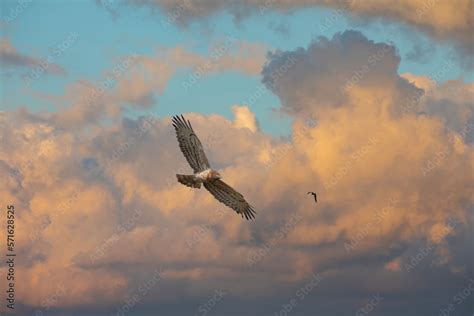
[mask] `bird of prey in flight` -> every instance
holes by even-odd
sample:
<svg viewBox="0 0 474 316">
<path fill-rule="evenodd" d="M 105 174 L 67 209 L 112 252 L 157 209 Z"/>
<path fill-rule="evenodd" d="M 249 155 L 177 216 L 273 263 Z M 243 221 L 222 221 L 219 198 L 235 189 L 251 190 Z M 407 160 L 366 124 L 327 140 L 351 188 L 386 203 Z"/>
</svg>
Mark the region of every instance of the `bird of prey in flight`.
<svg viewBox="0 0 474 316">
<path fill-rule="evenodd" d="M 317 196 L 315 192 L 309 192 L 306 194 L 312 194 L 314 198 L 316 204 L 317 202 Z"/>
<path fill-rule="evenodd" d="M 204 152 L 203 146 L 194 131 L 190 122 L 182 116 L 174 116 L 172 120 L 176 133 L 180 149 L 194 172 L 192 175 L 185 175 L 177 174 L 177 180 L 184 185 L 193 188 L 201 189 L 201 184 L 219 201 L 229 207 L 248 220 L 254 218 L 256 213 L 252 206 L 244 199 L 243 195 L 238 192 L 221 180 L 221 175 L 216 171 L 212 169 Z"/>
</svg>

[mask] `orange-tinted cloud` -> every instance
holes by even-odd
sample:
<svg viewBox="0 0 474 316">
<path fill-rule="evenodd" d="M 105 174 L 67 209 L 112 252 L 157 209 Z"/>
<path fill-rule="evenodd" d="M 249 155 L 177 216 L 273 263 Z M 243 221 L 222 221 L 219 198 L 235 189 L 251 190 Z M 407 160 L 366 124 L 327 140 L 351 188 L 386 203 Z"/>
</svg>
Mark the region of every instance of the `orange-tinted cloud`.
<svg viewBox="0 0 474 316">
<path fill-rule="evenodd" d="M 430 110 L 442 99 L 461 104 L 466 100 L 442 92 L 447 83 L 431 88 L 413 111 L 402 111 L 407 98 L 421 90 L 396 73 L 399 59 L 391 47 L 369 41 L 360 34 L 350 33 L 313 43 L 306 49 L 272 55 L 263 75 L 271 76 L 288 54 L 298 54 L 299 61 L 285 72 L 292 80 L 282 78 L 272 86 L 294 119 L 289 139 L 276 138 L 259 130 L 254 113 L 245 107 L 234 107 L 234 120 L 222 116 L 185 113 L 201 140 L 212 165 L 221 171 L 224 180 L 244 195 L 258 210 L 256 221 L 247 222 L 215 200 L 205 189 L 193 190 L 175 182 L 175 173 L 191 173 L 177 145 L 170 118 L 153 116 L 131 119 L 103 112 L 116 120 L 105 124 L 88 124 L 86 116 L 74 126 L 64 125 L 53 115 L 17 111 L 1 115 L 0 173 L 5 181 L 0 188 L 0 199 L 15 205 L 18 210 L 18 256 L 24 258 L 18 264 L 18 292 L 27 308 L 41 308 L 42 301 L 59 291 L 62 296 L 51 305 L 62 308 L 103 308 L 115 311 L 159 270 L 161 274 L 147 296 L 138 294 L 141 302 L 151 305 L 205 297 L 217 287 L 242 300 L 270 299 L 286 293 L 286 288 L 320 273 L 323 278 L 315 293 L 329 292 L 340 297 L 352 288 L 364 293 L 372 291 L 408 291 L 413 285 L 407 278 L 431 287 L 429 272 L 417 270 L 421 266 L 437 266 L 437 272 L 456 279 L 469 272 L 468 245 L 462 239 L 473 225 L 469 207 L 472 203 L 472 176 L 473 148 L 459 130 L 451 127 L 443 112 Z M 343 90 L 346 78 L 377 49 L 386 47 L 386 55 L 355 84 Z M 337 65 L 341 57 L 337 47 L 354 53 L 355 63 L 342 62 L 338 74 L 321 71 L 318 63 L 311 63 L 316 52 L 326 64 Z M 466 98 L 472 93 L 470 86 L 458 81 L 456 85 Z M 318 204 L 308 195 L 307 191 L 318 191 Z M 385 282 L 394 275 L 407 283 Z M 320 100 L 321 86 L 330 89 Z M 316 124 L 308 124 L 307 116 L 314 117 Z M 381 277 L 367 277 L 379 272 Z"/>
</svg>

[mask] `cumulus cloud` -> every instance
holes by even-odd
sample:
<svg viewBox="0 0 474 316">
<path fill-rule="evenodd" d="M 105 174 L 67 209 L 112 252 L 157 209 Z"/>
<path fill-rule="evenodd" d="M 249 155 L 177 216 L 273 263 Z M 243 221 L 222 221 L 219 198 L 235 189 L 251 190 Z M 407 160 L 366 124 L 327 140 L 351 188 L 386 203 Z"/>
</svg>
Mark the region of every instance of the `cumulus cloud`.
<svg viewBox="0 0 474 316">
<path fill-rule="evenodd" d="M 368 99 L 372 99 L 374 92 L 381 99 L 389 101 L 384 103 L 388 110 L 401 111 L 407 96 L 417 95 L 419 89 L 397 74 L 397 70 L 400 60 L 394 46 L 384 43 L 376 43 L 369 40 L 358 31 L 346 31 L 342 33 L 337 33 L 331 40 L 322 37 L 310 44 L 308 48 L 302 48 L 289 52 L 277 52 L 269 56 L 269 62 L 263 70 L 263 83 L 280 97 L 283 105 L 283 109 L 289 112 L 310 112 L 323 111 L 329 108 L 351 106 L 351 100 L 365 97 L 365 93 L 371 94 Z"/>
<path fill-rule="evenodd" d="M 232 113 L 233 111 L 235 117 L 234 126 L 241 128 L 246 128 L 253 132 L 255 132 L 259 129 L 257 120 L 256 119 L 255 114 L 251 112 L 249 108 L 246 106 L 240 106 L 236 105 L 232 107 Z"/>
<path fill-rule="evenodd" d="M 474 139 L 474 104 L 472 100 L 474 99 L 474 84 L 465 82 L 461 79 L 453 80 L 449 80 L 438 84 L 434 79 L 426 76 L 418 76 L 407 73 L 402 76 L 418 87 L 424 90 L 423 96 L 419 98 L 419 109 L 424 113 L 436 116 L 442 119 L 447 127 L 459 133 L 467 143 L 471 143 Z"/>
<path fill-rule="evenodd" d="M 289 140 L 276 138 L 259 130 L 255 114 L 245 107 L 233 106 L 234 120 L 217 115 L 185 113 L 201 140 L 212 165 L 221 170 L 224 179 L 256 206 L 258 212 L 256 221 L 247 222 L 223 206 L 204 190 L 192 190 L 176 182 L 175 174 L 191 171 L 179 150 L 169 117 L 147 116 L 132 119 L 116 114 L 112 121 L 69 126 L 53 115 L 14 111 L 1 116 L 0 174 L 5 181 L 0 188 L 0 200 L 14 204 L 19 211 L 17 219 L 18 231 L 17 242 L 22 250 L 16 273 L 24 276 L 17 289 L 26 310 L 40 308 L 42 301 L 64 285 L 64 294 L 53 305 L 63 309 L 79 306 L 84 309 L 115 311 L 137 294 L 142 305 L 154 310 L 161 304 L 183 308 L 183 302 L 204 302 L 217 287 L 227 293 L 226 299 L 241 313 L 272 314 L 294 294 L 290 290 L 308 282 L 318 272 L 323 279 L 308 296 L 309 308 L 333 309 L 326 296 L 337 297 L 339 309 L 348 312 L 357 310 L 360 300 L 380 292 L 388 303 L 379 308 L 389 310 L 393 304 L 406 313 L 412 310 L 415 295 L 432 288 L 442 279 L 444 286 L 417 309 L 432 314 L 442 307 L 440 297 L 452 297 L 451 290 L 457 289 L 472 272 L 468 255 L 472 230 L 472 174 L 473 148 L 454 126 L 464 123 L 457 114 L 452 118 L 433 104 L 451 102 L 462 105 L 473 87 L 459 81 L 454 85 L 461 90 L 455 97 L 444 92 L 445 83 L 431 88 L 429 101 L 418 100 L 417 106 L 432 106 L 434 112 L 402 111 L 406 99 L 425 90 L 397 74 L 399 58 L 392 46 L 369 41 L 359 33 L 349 32 L 311 43 L 308 48 L 272 55 L 264 71 L 264 82 L 270 85 L 294 119 Z M 379 49 L 385 49 L 387 54 L 356 83 L 338 93 L 355 69 Z M 143 296 L 136 290 L 154 275 L 160 270 L 160 280 Z M 294 55 L 297 62 L 273 80 L 285 57 Z M 238 304 L 263 299 L 271 303 L 255 313 L 253 304 Z M 318 205 L 306 195 L 307 191 L 318 191 Z M 317 124 L 307 124 L 308 115 L 316 119 Z M 337 67 L 332 72 L 326 65 Z"/>
</svg>

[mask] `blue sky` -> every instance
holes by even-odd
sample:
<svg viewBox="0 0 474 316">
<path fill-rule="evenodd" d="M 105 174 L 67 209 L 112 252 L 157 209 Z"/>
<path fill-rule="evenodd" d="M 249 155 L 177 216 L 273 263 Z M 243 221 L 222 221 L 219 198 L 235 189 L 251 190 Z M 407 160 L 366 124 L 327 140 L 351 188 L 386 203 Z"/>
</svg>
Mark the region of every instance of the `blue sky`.
<svg viewBox="0 0 474 316">
<path fill-rule="evenodd" d="M 62 2 L 58 1 L 33 1 L 7 26 L 2 29 L 2 36 L 8 37 L 17 51 L 32 57 L 45 59 L 57 45 L 64 41 L 72 31 L 79 37 L 65 52 L 53 61 L 66 69 L 68 75 L 46 76 L 34 82 L 31 88 L 26 88 L 22 76 L 32 70 L 27 70 L 23 74 L 4 77 L 3 109 L 11 109 L 24 106 L 34 111 L 52 111 L 55 107 L 46 96 L 61 96 L 74 81 L 85 80 L 95 83 L 103 79 L 104 71 L 112 68 L 120 57 L 133 53 L 149 55 L 161 47 L 183 46 L 190 50 L 203 54 L 209 54 L 211 44 L 229 35 L 245 41 L 262 43 L 270 50 L 292 50 L 298 47 L 306 47 L 317 36 L 332 37 L 335 33 L 350 29 L 359 30 L 371 40 L 394 43 L 402 57 L 399 72 L 408 72 L 419 75 L 429 75 L 450 56 L 453 48 L 450 44 L 434 44 L 432 39 L 417 31 L 406 31 L 406 26 L 384 21 L 362 22 L 337 13 L 334 9 L 314 8 L 296 11 L 291 14 L 270 12 L 263 15 L 257 13 L 237 22 L 229 13 L 220 13 L 204 22 L 193 22 L 189 25 L 181 26 L 165 23 L 167 16 L 157 9 L 152 12 L 145 7 L 134 7 L 112 2 L 108 10 L 93 1 Z M 155 111 L 166 116 L 179 112 L 196 111 L 206 113 L 214 112 L 227 116 L 231 116 L 230 105 L 243 103 L 260 83 L 261 77 L 233 72 L 218 73 L 207 77 L 185 93 L 179 83 L 190 73 L 183 71 L 171 80 L 163 94 L 156 99 Z M 277 134 L 287 134 L 290 120 L 274 112 L 279 106 L 279 99 L 269 91 L 252 105 L 263 130 Z M 467 81 L 473 81 L 474 75 L 457 64 L 439 77 L 442 81 L 462 77 Z M 404 57 L 420 43 L 430 50 L 425 61 L 414 61 Z M 19 5 L 16 1 L 2 2 L 2 14 L 4 21 L 11 10 Z M 216 95 L 216 86 L 220 93 Z"/>
</svg>

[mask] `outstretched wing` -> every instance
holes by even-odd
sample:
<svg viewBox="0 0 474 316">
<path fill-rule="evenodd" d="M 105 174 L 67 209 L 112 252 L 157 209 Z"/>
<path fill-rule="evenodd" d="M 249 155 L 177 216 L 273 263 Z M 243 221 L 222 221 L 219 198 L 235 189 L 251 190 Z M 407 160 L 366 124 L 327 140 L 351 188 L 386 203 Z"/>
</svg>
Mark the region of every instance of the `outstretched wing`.
<svg viewBox="0 0 474 316">
<path fill-rule="evenodd" d="M 184 116 L 181 115 L 181 117 L 175 115 L 172 120 L 176 133 L 180 148 L 185 157 L 189 164 L 191 166 L 195 173 L 203 171 L 210 168 L 210 165 L 207 158 L 205 154 L 201 143 L 194 131 L 189 120 L 185 120 Z"/>
<path fill-rule="evenodd" d="M 214 180 L 216 181 L 204 182 L 205 188 L 219 201 L 223 203 L 234 210 L 243 217 L 245 216 L 246 220 L 254 218 L 256 213 L 252 206 L 247 203 L 242 195 L 224 182 L 220 180 Z"/>
</svg>

